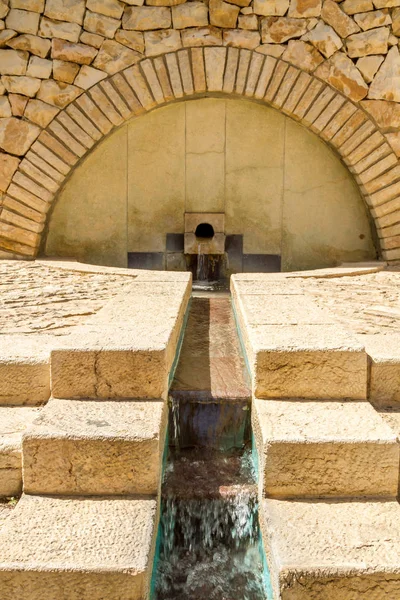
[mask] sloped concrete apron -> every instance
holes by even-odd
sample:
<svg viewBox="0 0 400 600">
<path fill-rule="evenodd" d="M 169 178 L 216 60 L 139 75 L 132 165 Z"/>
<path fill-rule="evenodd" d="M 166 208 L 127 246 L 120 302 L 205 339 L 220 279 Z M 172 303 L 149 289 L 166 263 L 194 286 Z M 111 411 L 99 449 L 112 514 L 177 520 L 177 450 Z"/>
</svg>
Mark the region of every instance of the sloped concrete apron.
<svg viewBox="0 0 400 600">
<path fill-rule="evenodd" d="M 143 272 L 132 278 L 124 293 L 118 295 L 82 325 L 72 328 L 71 334 L 53 343 L 44 362 L 52 394 L 49 401 L 23 435 L 22 450 L 24 496 L 0 529 L 0 586 L 2 599 L 54 600 L 63 597 L 72 600 L 142 600 L 149 596 L 159 510 L 159 490 L 167 424 L 167 391 L 191 293 L 191 275 L 184 273 L 171 274 Z M 30 376 L 25 370 L 31 363 L 19 361 L 22 382 Z M 38 408 L 22 408 L 33 413 Z"/>
<path fill-rule="evenodd" d="M 397 500 L 399 477 L 398 415 L 379 413 L 367 399 L 367 383 L 372 370 L 371 397 L 376 400 L 379 363 L 369 360 L 363 345 L 339 325 L 334 315 L 321 310 L 306 296 L 296 277 L 244 274 L 232 276 L 231 287 L 238 327 L 252 376 L 253 388 L 252 418 L 259 469 L 260 521 L 275 600 L 352 600 L 360 598 L 398 598 L 400 591 L 400 509 Z M 387 385 L 394 387 L 396 363 L 393 359 Z M 381 351 L 382 358 L 389 362 L 389 350 Z M 378 354 L 371 341 L 367 347 Z"/>
</svg>

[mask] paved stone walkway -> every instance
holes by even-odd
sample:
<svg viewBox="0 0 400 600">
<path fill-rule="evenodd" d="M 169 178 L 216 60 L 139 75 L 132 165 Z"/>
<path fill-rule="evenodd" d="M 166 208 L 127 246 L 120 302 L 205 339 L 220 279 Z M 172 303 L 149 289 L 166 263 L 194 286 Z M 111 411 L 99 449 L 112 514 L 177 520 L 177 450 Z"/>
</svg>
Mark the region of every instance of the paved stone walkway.
<svg viewBox="0 0 400 600">
<path fill-rule="evenodd" d="M 103 307 L 105 303 L 121 292 L 125 285 L 132 283 L 132 277 L 113 274 L 107 272 L 89 273 L 59 269 L 34 262 L 0 261 L 0 334 L 45 334 L 63 335 L 68 334 L 70 327 L 81 324 Z"/>
<path fill-rule="evenodd" d="M 342 325 L 357 334 L 380 334 L 400 332 L 400 268 L 362 275 L 333 278 L 311 278 L 300 280 L 303 288 L 306 293 L 311 295 L 320 308 L 328 308 L 337 318 Z"/>
</svg>

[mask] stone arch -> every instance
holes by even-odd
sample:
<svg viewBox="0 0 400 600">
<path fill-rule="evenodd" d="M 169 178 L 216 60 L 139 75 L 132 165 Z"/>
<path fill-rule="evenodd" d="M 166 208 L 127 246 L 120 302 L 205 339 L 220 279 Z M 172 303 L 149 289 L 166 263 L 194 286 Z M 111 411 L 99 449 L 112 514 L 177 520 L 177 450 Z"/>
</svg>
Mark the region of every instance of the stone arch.
<svg viewBox="0 0 400 600">
<path fill-rule="evenodd" d="M 33 258 L 37 255 L 49 210 L 58 191 L 79 161 L 105 136 L 128 120 L 170 102 L 211 95 L 226 95 L 241 97 L 271 106 L 303 124 L 333 148 L 353 175 L 358 185 L 376 229 L 379 250 L 383 259 L 391 261 L 400 259 L 400 168 L 398 159 L 378 127 L 365 111 L 322 80 L 284 61 L 249 50 L 231 47 L 209 46 L 188 48 L 144 60 L 96 84 L 63 109 L 38 136 L 18 166 L 5 195 L 0 216 L 0 249 L 23 258 Z"/>
</svg>

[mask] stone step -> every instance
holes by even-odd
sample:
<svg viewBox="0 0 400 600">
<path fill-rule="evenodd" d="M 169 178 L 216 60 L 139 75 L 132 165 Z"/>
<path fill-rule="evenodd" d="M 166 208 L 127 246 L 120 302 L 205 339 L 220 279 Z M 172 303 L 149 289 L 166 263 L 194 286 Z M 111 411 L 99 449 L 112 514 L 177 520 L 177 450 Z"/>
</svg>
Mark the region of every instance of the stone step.
<svg viewBox="0 0 400 600">
<path fill-rule="evenodd" d="M 42 335 L 38 336 L 26 335 L 0 335 L 0 405 L 41 405 L 50 398 L 50 352 L 55 339 L 50 336 Z"/>
<path fill-rule="evenodd" d="M 51 399 L 39 416 L 23 436 L 23 466 L 24 492 L 36 494 L 86 495 L 116 494 L 121 495 L 156 495 L 159 489 L 168 416 L 166 401 L 150 400 L 146 401 L 134 400 L 117 401 L 95 400 L 73 400 Z"/>
<path fill-rule="evenodd" d="M 25 430 L 39 413 L 41 409 L 39 408 L 19 406 L 0 406 L 0 497 L 18 496 L 22 490 L 22 435 Z"/>
<path fill-rule="evenodd" d="M 356 401 L 254 400 L 252 407 L 252 420 L 259 460 L 260 494 L 276 498 L 313 497 L 338 497 L 373 496 L 396 497 L 398 491 L 399 473 L 399 446 L 394 432 L 367 401 Z"/>
<path fill-rule="evenodd" d="M 363 598 L 367 600 L 396 599 L 400 597 L 400 506 L 396 500 L 329 500 L 299 501 L 264 499 L 260 508 L 260 521 L 270 574 L 274 600 L 357 600 Z"/>
<path fill-rule="evenodd" d="M 376 405 L 383 408 L 400 407 L 400 337 L 397 333 L 387 333 L 389 334 L 364 335 L 366 351 L 370 358 L 370 373 L 369 396 L 370 400 Z"/>
<path fill-rule="evenodd" d="M 253 381 L 253 394 L 260 398 L 317 398 L 338 399 L 347 398 L 363 400 L 367 398 L 367 355 L 362 344 L 338 325 L 330 314 L 319 309 L 313 301 L 306 297 L 296 285 L 296 279 L 287 278 L 278 282 L 278 288 L 274 278 L 265 277 L 254 282 L 241 275 L 234 275 L 231 279 L 232 298 L 242 339 Z"/>
<path fill-rule="evenodd" d="M 51 373 L 52 395 L 59 398 L 166 398 L 170 375 L 179 345 L 179 341 L 190 297 L 191 285 L 191 274 L 185 274 L 185 278 L 180 281 L 155 283 L 151 281 L 132 282 L 129 286 L 129 294 L 118 296 L 111 301 L 84 325 L 75 328 L 51 353 Z"/>
<path fill-rule="evenodd" d="M 24 495 L 13 512 L 7 519 L 0 530 L 0 587 L 2 600 L 54 600 L 64 598 L 71 600 L 142 600 L 149 597 L 151 574 L 154 554 L 158 508 L 156 499 L 114 498 L 61 498 Z"/>
</svg>

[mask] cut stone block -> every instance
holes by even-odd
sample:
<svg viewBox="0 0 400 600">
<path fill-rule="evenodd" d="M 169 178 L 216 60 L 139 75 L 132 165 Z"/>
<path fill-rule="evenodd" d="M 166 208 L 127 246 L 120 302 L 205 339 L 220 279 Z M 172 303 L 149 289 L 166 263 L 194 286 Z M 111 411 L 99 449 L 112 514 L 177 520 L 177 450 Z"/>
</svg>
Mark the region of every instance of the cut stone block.
<svg viewBox="0 0 400 600">
<path fill-rule="evenodd" d="M 46 402 L 50 395 L 50 349 L 55 340 L 45 336 L 0 335 L 0 404 L 21 405 L 37 405 Z"/>
<path fill-rule="evenodd" d="M 23 437 L 24 475 L 24 492 L 38 494 L 87 495 L 156 495 L 159 488 L 167 418 L 167 409 L 165 401 L 104 401 L 62 400 L 52 399 Z"/>
<path fill-rule="evenodd" d="M 20 494 L 22 490 L 22 432 L 29 426 L 33 419 L 37 416 L 40 409 L 23 407 L 17 406 L 13 407 L 7 406 L 0 406 L 0 497 L 15 496 Z"/>
<path fill-rule="evenodd" d="M 333 501 L 285 501 L 269 499 L 263 501 L 260 510 L 260 520 L 275 600 L 348 600 L 382 598 L 394 599 L 400 597 L 400 507 L 397 501 Z"/>
<path fill-rule="evenodd" d="M 75 332 L 63 341 L 63 346 L 54 350 L 51 355 L 51 382 L 53 396 L 61 398 L 165 398 L 168 390 L 168 379 L 174 360 L 191 290 L 191 277 L 186 273 L 186 278 L 179 282 L 172 283 L 162 282 L 134 282 L 129 287 L 129 293 L 118 297 L 107 305 L 83 326 L 76 328 Z"/>
<path fill-rule="evenodd" d="M 148 598 L 155 543 L 155 525 L 157 517 L 157 501 L 152 499 L 102 498 L 58 498 L 35 496 L 23 496 L 0 530 L 0 587 L 3 600 L 14 600 L 18 598 L 28 598 L 32 600 L 53 600 L 64 597 L 73 600 L 140 600 Z"/>
<path fill-rule="evenodd" d="M 361 344 L 335 326 L 299 326 L 289 327 L 281 326 L 256 326 L 252 328 L 249 335 L 254 349 L 255 376 L 254 391 L 256 397 L 265 398 L 281 397 L 328 398 L 340 398 L 365 399 L 367 394 L 367 357 Z"/>
<path fill-rule="evenodd" d="M 399 470 L 399 447 L 394 432 L 387 426 L 369 403 L 356 401 L 338 402 L 322 401 L 254 400 L 252 411 L 252 419 L 259 459 L 260 483 L 260 493 L 268 497 L 282 498 L 326 496 L 337 497 L 366 496 L 397 497 Z"/>
<path fill-rule="evenodd" d="M 372 335 L 364 335 L 366 351 L 370 358 L 369 364 L 370 372 L 369 399 L 376 405 L 382 407 L 400 407 L 400 340 L 397 332 L 392 334 Z"/>
<path fill-rule="evenodd" d="M 68 340 L 69 346 L 54 350 L 51 355 L 52 392 L 55 397 L 86 398 L 152 398 L 163 397 L 166 391 L 167 380 L 169 372 L 166 357 L 166 344 L 151 335 L 150 327 L 128 328 L 118 327 L 81 327 L 79 332 Z"/>
<path fill-rule="evenodd" d="M 315 398 L 338 399 L 343 398 L 366 399 L 367 391 L 367 357 L 363 345 L 345 331 L 309 299 L 296 294 L 296 286 L 291 283 L 281 285 L 281 293 L 275 301 L 269 291 L 275 281 L 271 277 L 250 282 L 233 276 L 231 282 L 233 303 L 235 308 L 238 323 L 253 379 L 253 391 L 255 396 L 261 398 Z M 259 298 L 249 298 L 255 289 Z M 263 286 L 265 286 L 265 294 L 263 299 Z"/>
</svg>

